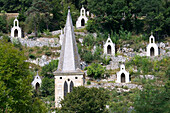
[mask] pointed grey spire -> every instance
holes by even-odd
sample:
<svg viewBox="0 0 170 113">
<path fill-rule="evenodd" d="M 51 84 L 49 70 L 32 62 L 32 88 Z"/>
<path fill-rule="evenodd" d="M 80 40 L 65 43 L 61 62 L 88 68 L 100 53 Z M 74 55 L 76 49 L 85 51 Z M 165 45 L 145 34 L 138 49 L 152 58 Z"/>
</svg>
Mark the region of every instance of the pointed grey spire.
<svg viewBox="0 0 170 113">
<path fill-rule="evenodd" d="M 76 71 L 78 67 L 80 70 L 80 58 L 79 58 L 77 46 L 75 38 L 74 29 L 72 22 L 72 20 L 70 12 L 70 8 L 68 7 L 67 21 L 66 22 L 64 36 L 63 44 L 62 44 L 60 56 L 58 68 L 57 72 L 58 71 L 63 71 L 65 72 Z"/>
</svg>

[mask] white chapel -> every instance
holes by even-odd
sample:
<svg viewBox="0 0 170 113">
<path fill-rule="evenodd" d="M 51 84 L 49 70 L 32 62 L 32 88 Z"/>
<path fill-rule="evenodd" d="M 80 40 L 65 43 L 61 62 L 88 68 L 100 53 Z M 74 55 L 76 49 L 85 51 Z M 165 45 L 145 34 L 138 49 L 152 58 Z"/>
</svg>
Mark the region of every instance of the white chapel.
<svg viewBox="0 0 170 113">
<path fill-rule="evenodd" d="M 105 44 L 104 45 L 104 54 L 108 55 L 115 56 L 115 45 L 112 41 L 109 35 L 108 38 Z"/>
<path fill-rule="evenodd" d="M 117 72 L 117 78 L 116 83 L 129 83 L 130 81 L 129 71 L 128 73 L 125 69 L 125 65 L 123 64 L 121 64 L 120 66 L 120 70 L 121 71 Z"/>
<path fill-rule="evenodd" d="M 80 17 L 79 15 L 77 22 L 76 20 L 76 28 L 79 28 L 84 27 L 88 20 L 87 16 L 86 15 L 86 11 L 84 7 L 82 6 L 80 13 Z"/>
<path fill-rule="evenodd" d="M 22 32 L 20 27 L 19 26 L 19 22 L 17 18 L 16 17 L 13 23 L 14 25 L 11 30 L 11 37 L 22 38 Z"/>
<path fill-rule="evenodd" d="M 158 47 L 155 42 L 155 39 L 153 35 L 152 34 L 149 38 L 149 45 L 148 43 L 146 50 L 147 48 L 147 54 L 145 55 L 150 56 L 158 56 L 159 52 Z"/>
</svg>

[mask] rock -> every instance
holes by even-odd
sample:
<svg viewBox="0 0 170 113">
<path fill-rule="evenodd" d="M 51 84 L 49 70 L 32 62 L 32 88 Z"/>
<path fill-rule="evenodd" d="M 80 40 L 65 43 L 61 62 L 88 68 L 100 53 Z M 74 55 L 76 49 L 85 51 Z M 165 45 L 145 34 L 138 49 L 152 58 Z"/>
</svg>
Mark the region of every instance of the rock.
<svg viewBox="0 0 170 113">
<path fill-rule="evenodd" d="M 170 50 L 170 47 L 165 47 L 166 50 Z"/>
<path fill-rule="evenodd" d="M 160 55 L 165 55 L 166 51 L 166 50 L 160 48 Z"/>
<path fill-rule="evenodd" d="M 165 45 L 162 41 L 159 45 L 160 48 L 164 49 L 165 47 Z"/>
<path fill-rule="evenodd" d="M 61 33 L 61 30 L 56 30 L 58 31 L 52 31 L 51 34 L 53 35 L 57 35 Z"/>
<path fill-rule="evenodd" d="M 83 43 L 83 38 L 80 38 L 78 39 L 80 43 Z"/>
<path fill-rule="evenodd" d="M 147 79 L 149 79 L 153 80 L 155 78 L 154 75 L 145 75 L 146 80 Z M 144 78 L 144 76 L 142 75 L 139 76 L 140 78 Z"/>
</svg>

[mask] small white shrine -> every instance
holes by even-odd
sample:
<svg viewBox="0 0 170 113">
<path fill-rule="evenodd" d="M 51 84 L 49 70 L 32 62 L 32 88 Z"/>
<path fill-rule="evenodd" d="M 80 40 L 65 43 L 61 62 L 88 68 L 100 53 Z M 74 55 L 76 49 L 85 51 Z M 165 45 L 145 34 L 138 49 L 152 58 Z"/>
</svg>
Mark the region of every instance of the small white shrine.
<svg viewBox="0 0 170 113">
<path fill-rule="evenodd" d="M 19 26 L 19 22 L 17 18 L 18 17 L 16 17 L 13 23 L 14 25 L 11 30 L 11 37 L 13 37 L 22 38 L 22 34 L 21 29 Z"/>
<path fill-rule="evenodd" d="M 33 82 L 31 83 L 35 90 L 38 90 L 41 86 L 42 81 L 39 75 L 38 76 L 38 71 L 37 74 L 34 78 Z"/>
<path fill-rule="evenodd" d="M 108 38 L 105 44 L 104 45 L 104 54 L 109 55 L 115 56 L 115 45 L 112 41 L 109 35 Z"/>
<path fill-rule="evenodd" d="M 146 55 L 149 56 L 158 56 L 159 52 L 158 51 L 158 47 L 155 43 L 155 39 L 153 35 L 152 34 L 149 38 L 149 45 L 148 43 L 146 50 L 147 48 L 147 52 Z"/>
<path fill-rule="evenodd" d="M 86 12 L 84 7 L 82 6 L 80 13 L 80 17 L 79 15 L 77 22 L 76 20 L 76 28 L 84 27 L 88 20 L 88 18 L 86 16 Z"/>
<path fill-rule="evenodd" d="M 125 69 L 125 65 L 123 64 L 121 64 L 120 66 L 120 70 L 121 71 L 117 72 L 117 78 L 116 83 L 129 83 L 130 82 L 129 71 L 128 73 Z"/>
</svg>

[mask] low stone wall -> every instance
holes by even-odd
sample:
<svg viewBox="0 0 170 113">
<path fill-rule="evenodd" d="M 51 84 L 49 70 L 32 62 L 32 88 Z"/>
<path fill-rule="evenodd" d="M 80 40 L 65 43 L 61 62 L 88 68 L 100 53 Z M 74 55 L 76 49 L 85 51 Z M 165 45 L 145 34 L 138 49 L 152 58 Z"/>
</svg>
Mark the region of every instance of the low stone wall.
<svg viewBox="0 0 170 113">
<path fill-rule="evenodd" d="M 35 47 L 36 46 L 41 47 L 45 46 L 52 47 L 58 47 L 61 45 L 59 44 L 58 43 L 58 39 L 52 38 L 40 38 L 36 40 L 29 39 L 17 38 L 17 39 L 15 38 L 13 38 L 11 37 L 12 42 L 13 40 L 17 40 L 18 39 L 22 45 L 24 46 L 31 47 Z"/>
</svg>

